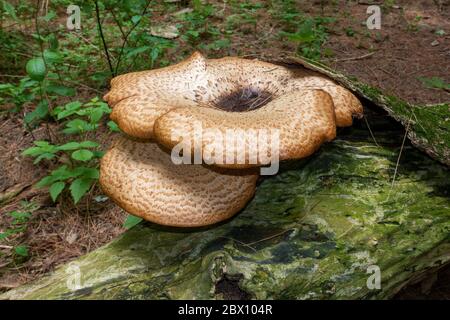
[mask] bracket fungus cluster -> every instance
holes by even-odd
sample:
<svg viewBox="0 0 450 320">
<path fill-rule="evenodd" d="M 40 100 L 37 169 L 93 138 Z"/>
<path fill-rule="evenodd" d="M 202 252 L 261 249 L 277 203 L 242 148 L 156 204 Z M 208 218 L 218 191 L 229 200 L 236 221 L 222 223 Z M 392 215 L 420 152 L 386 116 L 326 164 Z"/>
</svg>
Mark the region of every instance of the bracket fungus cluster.
<svg viewBox="0 0 450 320">
<path fill-rule="evenodd" d="M 174 226 L 203 226 L 219 222 L 232 216 L 245 206 L 255 192 L 258 175 L 254 168 L 280 160 L 305 158 L 315 152 L 322 144 L 335 138 L 337 127 L 351 126 L 353 117 L 362 116 L 362 105 L 352 93 L 324 76 L 305 69 L 293 68 L 261 61 L 229 57 L 218 59 L 207 59 L 197 52 L 189 58 L 175 65 L 155 70 L 131 73 L 118 76 L 111 81 L 111 91 L 103 98 L 114 108 L 111 117 L 126 135 L 115 141 L 101 162 L 100 183 L 103 189 L 117 204 L 130 213 L 160 224 Z M 195 164 L 175 164 L 170 154 L 180 145 L 184 157 L 199 156 L 201 161 Z M 264 148 L 276 142 L 276 160 L 273 149 Z"/>
</svg>

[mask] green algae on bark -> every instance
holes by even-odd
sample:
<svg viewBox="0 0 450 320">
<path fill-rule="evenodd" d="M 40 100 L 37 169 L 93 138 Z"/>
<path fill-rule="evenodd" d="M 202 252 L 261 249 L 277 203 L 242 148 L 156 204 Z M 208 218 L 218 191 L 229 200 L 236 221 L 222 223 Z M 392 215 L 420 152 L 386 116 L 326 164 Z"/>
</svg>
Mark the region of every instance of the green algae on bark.
<svg viewBox="0 0 450 320">
<path fill-rule="evenodd" d="M 216 291 L 216 284 L 228 276 L 238 279 L 239 288 L 249 297 L 261 299 L 348 299 L 389 298 L 408 282 L 430 269 L 438 267 L 450 261 L 450 173 L 448 169 L 406 144 L 397 171 L 396 165 L 402 138 L 399 132 L 384 131 L 376 132 L 376 144 L 366 131 L 353 128 L 340 131 L 340 137 L 306 160 L 284 163 L 279 174 L 261 181 L 253 200 L 237 217 L 223 224 L 206 229 L 191 230 L 160 227 L 152 224 L 138 225 L 111 243 L 60 268 L 48 276 L 3 294 L 0 299 L 219 299 L 224 295 Z M 379 267 L 381 274 L 381 289 L 369 289 L 367 283 L 371 266 Z"/>
<path fill-rule="evenodd" d="M 319 62 L 303 58 L 294 58 L 289 58 L 290 63 L 298 64 L 328 76 L 332 78 L 342 85 L 351 90 L 359 96 L 367 99 L 387 111 L 389 115 L 401 123 L 408 131 L 408 137 L 415 146 L 440 162 L 450 166 L 450 105 L 446 103 L 434 105 L 412 105 L 394 96 L 386 95 L 378 89 L 361 82 L 354 77 L 350 77 L 331 69 Z"/>
</svg>

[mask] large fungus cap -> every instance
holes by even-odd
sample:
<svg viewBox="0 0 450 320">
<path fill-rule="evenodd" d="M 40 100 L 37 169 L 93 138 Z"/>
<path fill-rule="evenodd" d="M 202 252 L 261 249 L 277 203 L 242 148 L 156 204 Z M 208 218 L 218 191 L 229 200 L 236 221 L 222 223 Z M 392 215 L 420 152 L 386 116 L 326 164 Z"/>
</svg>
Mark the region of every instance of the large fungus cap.
<svg viewBox="0 0 450 320">
<path fill-rule="evenodd" d="M 307 89 L 322 89 L 331 95 L 334 105 L 337 126 L 348 126 L 352 124 L 352 117 L 362 115 L 362 107 L 359 101 L 351 92 L 325 77 L 309 70 L 296 68 L 292 69 L 282 66 L 260 61 L 229 57 L 218 59 L 205 59 L 200 53 L 196 52 L 189 58 L 175 65 L 155 70 L 131 73 L 119 76 L 113 79 L 111 83 L 111 91 L 103 98 L 114 108 L 111 117 L 123 131 L 132 136 L 146 139 L 154 137 L 154 124 L 157 119 L 168 111 L 181 107 L 188 107 L 194 109 L 200 107 L 222 110 L 229 113 L 236 112 L 246 112 L 260 108 L 275 100 L 298 91 L 303 91 Z M 297 100 L 285 105 L 285 109 L 277 112 L 287 111 L 302 101 L 302 95 L 296 95 Z M 264 123 L 260 124 L 264 128 Z"/>
<path fill-rule="evenodd" d="M 245 168 L 257 165 L 267 165 L 274 161 L 303 158 L 312 154 L 325 142 L 334 139 L 336 135 L 336 129 L 334 109 L 332 100 L 329 94 L 321 90 L 297 90 L 280 96 L 260 108 L 245 112 L 229 112 L 218 109 L 205 107 L 191 108 L 177 108 L 168 112 L 156 120 L 154 131 L 157 140 L 165 146 L 172 149 L 177 145 L 181 145 L 184 153 L 188 147 L 191 155 L 196 153 L 195 149 L 201 150 L 203 159 L 206 164 L 214 164 L 218 166 L 232 168 Z"/>
<path fill-rule="evenodd" d="M 213 170 L 200 165 L 175 165 L 172 161 L 170 156 L 155 143 L 151 142 L 140 142 L 120 137 L 114 143 L 101 160 L 100 177 L 100 183 L 103 190 L 112 200 L 129 213 L 143 218 L 149 221 L 164 225 L 182 227 L 193 227 L 213 224 L 231 217 L 244 207 L 254 194 L 258 175 L 247 171 L 231 172 L 221 169 Z"/>
</svg>

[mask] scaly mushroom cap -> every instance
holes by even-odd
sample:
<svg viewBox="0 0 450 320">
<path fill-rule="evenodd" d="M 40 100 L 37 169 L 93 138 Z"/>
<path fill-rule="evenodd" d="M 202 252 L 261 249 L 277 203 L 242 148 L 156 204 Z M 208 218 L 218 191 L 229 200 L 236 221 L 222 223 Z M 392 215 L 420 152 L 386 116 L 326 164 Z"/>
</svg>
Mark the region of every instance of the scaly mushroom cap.
<svg viewBox="0 0 450 320">
<path fill-rule="evenodd" d="M 259 165 L 265 165 L 270 163 L 273 150 L 271 146 L 276 145 L 280 156 L 275 160 L 296 159 L 307 157 L 316 151 L 322 143 L 334 139 L 336 135 L 336 129 L 333 102 L 329 94 L 321 90 L 302 90 L 284 94 L 257 109 L 245 112 L 229 112 L 218 109 L 204 107 L 194 108 L 181 108 L 173 109 L 156 120 L 154 128 L 154 134 L 159 142 L 170 149 L 179 144 L 185 144 L 193 155 L 198 146 L 195 141 L 200 141 L 201 145 L 202 157 L 206 164 L 214 164 L 218 166 L 233 168 L 244 168 Z M 195 128 L 200 125 L 200 129 Z"/>
<path fill-rule="evenodd" d="M 198 106 L 195 102 L 195 94 L 193 90 L 196 86 L 202 85 L 206 86 L 206 76 L 205 72 L 206 61 L 200 53 L 196 52 L 189 58 L 175 65 L 159 69 L 154 70 L 130 73 L 118 76 L 111 80 L 111 90 L 103 98 L 113 109 L 110 116 L 124 132 L 133 137 L 147 139 L 152 137 L 154 121 L 161 115 L 170 110 L 177 107 Z"/>
<path fill-rule="evenodd" d="M 214 106 L 227 110 L 226 106 L 221 108 L 220 103 L 232 96 L 245 90 L 253 92 L 253 104 L 251 108 L 255 109 L 276 98 L 288 93 L 308 89 L 321 89 L 330 94 L 333 100 L 336 116 L 336 126 L 341 127 L 351 126 L 353 117 L 362 117 L 363 108 L 359 100 L 348 90 L 316 72 L 303 68 L 291 68 L 262 61 L 245 59 L 234 57 L 226 57 L 218 59 L 208 59 L 206 65 L 210 80 L 206 89 L 210 93 L 206 96 L 204 91 L 195 98 L 206 105 Z M 227 111 L 247 111 L 245 102 L 234 110 Z"/>
<path fill-rule="evenodd" d="M 231 217 L 244 207 L 254 194 L 258 175 L 252 172 L 231 172 L 220 169 L 214 171 L 201 165 L 175 165 L 168 154 L 161 149 L 155 142 L 139 142 L 121 137 L 114 142 L 101 161 L 100 174 L 100 184 L 103 190 L 112 200 L 129 213 L 143 218 L 149 221 L 168 226 L 187 227 L 203 226 L 213 224 Z"/>
<path fill-rule="evenodd" d="M 114 108 L 111 117 L 125 133 L 135 137 L 146 139 L 154 137 L 153 127 L 156 119 L 170 110 L 180 107 L 203 107 L 242 112 L 256 109 L 286 94 L 306 89 L 321 89 L 329 93 L 333 99 L 337 126 L 348 126 L 352 124 L 352 117 L 362 115 L 362 107 L 359 101 L 351 92 L 335 83 L 331 80 L 317 73 L 304 69 L 293 69 L 265 62 L 231 57 L 207 60 L 200 53 L 195 52 L 191 57 L 175 65 L 155 70 L 131 73 L 116 77 L 111 82 L 111 91 L 103 98 Z M 285 109 L 291 109 L 294 105 L 286 105 Z"/>
</svg>

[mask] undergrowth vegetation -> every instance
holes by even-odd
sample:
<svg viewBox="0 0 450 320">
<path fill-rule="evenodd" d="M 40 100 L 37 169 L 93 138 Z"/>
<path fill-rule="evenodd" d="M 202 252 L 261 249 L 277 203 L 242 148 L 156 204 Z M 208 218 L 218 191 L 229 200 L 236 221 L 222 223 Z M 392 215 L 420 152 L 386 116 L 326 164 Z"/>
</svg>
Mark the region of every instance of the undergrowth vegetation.
<svg viewBox="0 0 450 320">
<path fill-rule="evenodd" d="M 251 56 L 250 52 L 258 52 L 257 57 L 276 58 L 280 55 L 298 55 L 317 60 L 333 56 L 334 52 L 325 46 L 334 27 L 335 19 L 324 14 L 312 15 L 303 11 L 305 1 L 285 0 L 257 1 L 248 0 L 208 1 L 200 0 L 180 1 L 146 0 L 91 0 L 87 1 L 63 0 L 0 0 L 0 42 L 2 47 L 0 58 L 0 115 L 6 118 L 20 119 L 23 130 L 34 139 L 21 151 L 24 161 L 32 161 L 37 171 L 43 174 L 32 185 L 47 193 L 53 207 L 68 206 L 78 213 L 87 209 L 80 203 L 89 203 L 95 199 L 104 200 L 98 187 L 99 163 L 107 144 L 114 133 L 120 131 L 116 124 L 107 118 L 112 109 L 100 98 L 107 91 L 110 78 L 128 72 L 163 67 L 181 60 L 198 49 L 210 57 L 219 57 L 227 55 Z M 0 229 L 0 240 L 7 252 L 0 251 L 10 259 L 8 263 L 25 261 L 30 253 L 22 237 L 38 205 L 30 201 L 22 201 L 16 209 L 7 213 L 8 226 Z M 426 87 L 449 91 L 449 84 L 440 78 L 420 78 Z M 68 29 L 68 21 L 75 22 L 72 18 L 75 12 L 67 9 L 74 4 L 80 8 L 80 29 Z M 139 219 L 131 217 L 124 224 L 128 228 L 138 223 Z M 345 27 L 344 32 L 349 38 L 358 33 L 350 27 Z M 282 44 L 271 52 L 270 41 Z M 391 10 L 393 1 L 386 1 L 387 10 Z M 338 8 L 337 1 L 328 1 L 330 5 Z M 419 17 L 412 28 L 418 28 Z M 324 6 L 327 1 L 319 1 L 319 6 Z M 446 35 L 441 29 L 439 37 Z"/>
<path fill-rule="evenodd" d="M 35 7 L 26 6 L 26 1 L 3 1 L 2 18 L 11 26 L 0 33 L 5 49 L 4 60 L 8 61 L 8 68 L 24 70 L 23 76 L 12 77 L 9 82 L 0 84 L 1 103 L 9 106 L 7 112 L 23 115 L 24 126 L 31 132 L 38 126 L 45 126 L 48 139 L 34 141 L 34 145 L 23 151 L 23 155 L 33 157 L 36 166 L 46 163 L 49 173 L 37 183 L 37 187 L 47 187 L 53 201 L 65 199 L 64 192 L 69 191 L 75 205 L 92 188 L 98 178 L 98 162 L 102 155 L 101 146 L 95 139 L 100 126 L 106 124 L 111 131 L 118 131 L 117 125 L 104 119 L 110 112 L 109 107 L 97 97 L 84 101 L 78 99 L 80 89 L 96 95 L 105 90 L 110 77 L 129 71 L 159 67 L 169 65 L 168 53 L 172 50 L 181 50 L 182 57 L 197 49 L 209 52 L 226 51 L 236 32 L 258 32 L 257 23 L 258 17 L 267 11 L 280 27 L 276 36 L 296 43 L 298 53 L 307 57 L 319 59 L 322 52 L 321 48 L 327 37 L 327 25 L 329 19 L 321 17 L 313 18 L 304 16 L 295 1 L 250 2 L 230 1 L 227 8 L 199 0 L 193 0 L 188 8 L 183 8 L 183 4 L 160 1 L 118 1 L 112 0 L 75 2 L 81 10 L 80 21 L 81 30 L 68 30 L 66 25 L 67 15 L 64 11 L 73 1 L 59 0 L 50 2 L 38 1 Z M 154 17 L 163 10 L 171 17 L 163 22 L 154 21 Z M 17 23 L 27 23 L 31 27 L 26 30 L 15 30 L 13 26 Z M 223 23 L 218 23 L 219 18 L 226 12 Z M 96 61 L 95 66 L 91 62 L 92 58 Z"/>
</svg>

